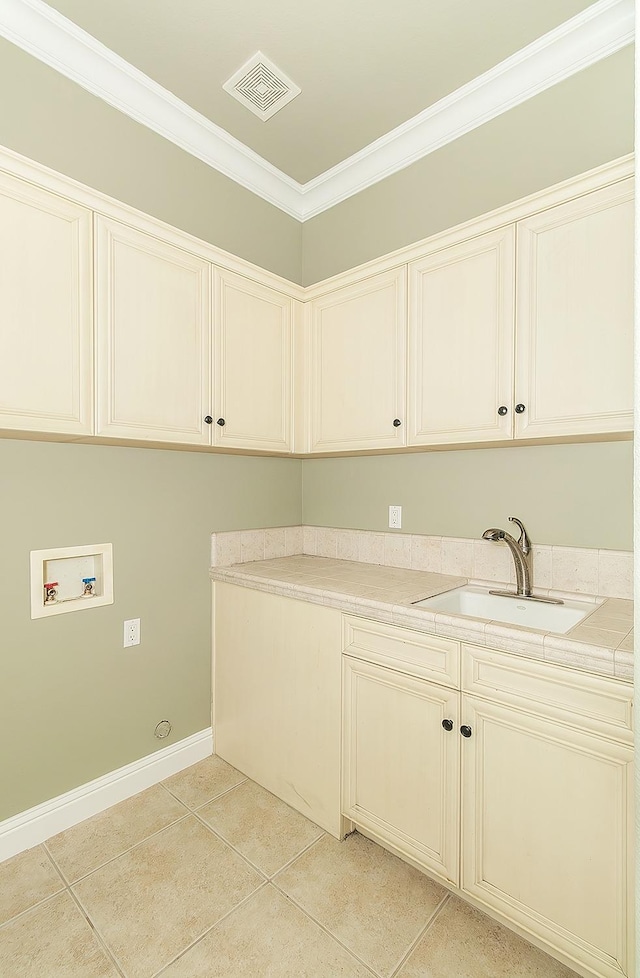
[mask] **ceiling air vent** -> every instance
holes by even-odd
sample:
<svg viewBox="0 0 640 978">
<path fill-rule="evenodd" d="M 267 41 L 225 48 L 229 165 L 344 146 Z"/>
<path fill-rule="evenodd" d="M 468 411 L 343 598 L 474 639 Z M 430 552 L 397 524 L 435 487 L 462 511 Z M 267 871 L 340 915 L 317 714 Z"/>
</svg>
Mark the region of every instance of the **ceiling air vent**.
<svg viewBox="0 0 640 978">
<path fill-rule="evenodd" d="M 298 95 L 301 89 L 276 66 L 260 52 L 256 52 L 223 86 L 224 89 L 265 122 Z"/>
</svg>

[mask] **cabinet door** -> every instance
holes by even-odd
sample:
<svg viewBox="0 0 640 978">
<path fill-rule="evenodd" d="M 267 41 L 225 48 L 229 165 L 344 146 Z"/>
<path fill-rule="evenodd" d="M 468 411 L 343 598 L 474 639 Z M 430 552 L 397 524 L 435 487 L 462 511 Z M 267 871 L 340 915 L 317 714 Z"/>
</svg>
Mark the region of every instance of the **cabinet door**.
<svg viewBox="0 0 640 978">
<path fill-rule="evenodd" d="M 512 226 L 464 242 L 409 265 L 409 444 L 422 445 L 508 439 L 512 438 L 515 233 Z"/>
<path fill-rule="evenodd" d="M 2 173 L 0 179 L 0 428 L 80 435 L 92 433 L 92 363 L 91 212 L 71 202 Z"/>
<path fill-rule="evenodd" d="M 633 430 L 633 204 L 631 179 L 553 208 L 518 224 L 517 374 L 515 395 L 525 411 L 517 415 L 516 434 L 520 437 L 581 434 Z"/>
<path fill-rule="evenodd" d="M 350 287 L 341 289 L 312 302 L 311 323 L 311 452 L 322 452 L 399 447 L 405 445 L 405 343 L 406 321 L 406 275 L 405 268 L 379 275 Z"/>
<path fill-rule="evenodd" d="M 398 673 L 392 670 L 344 656 L 343 781 L 343 814 L 433 873 L 454 884 L 458 883 L 459 845 L 459 771 L 458 692 Z M 442 727 L 443 720 L 451 720 L 453 725 L 449 732 Z"/>
<path fill-rule="evenodd" d="M 216 754 L 338 838 L 340 830 L 341 615 L 338 610 L 218 582 L 215 587 L 214 650 L 214 722 Z"/>
<path fill-rule="evenodd" d="M 291 451 L 292 355 L 292 300 L 283 294 L 234 274 L 215 269 L 216 314 L 214 330 L 215 342 L 214 361 L 215 421 L 222 420 L 224 425 L 216 423 L 214 430 L 214 443 L 221 446 L 283 452 Z"/>
<path fill-rule="evenodd" d="M 572 960 L 607 978 L 630 974 L 633 895 L 630 867 L 633 819 L 631 747 L 503 706 L 463 696 L 462 720 L 472 728 L 472 737 L 463 742 L 463 825 L 462 886 L 466 892 L 545 941 Z"/>
<path fill-rule="evenodd" d="M 182 250 L 167 242 L 102 217 L 96 218 L 98 385 L 98 434 L 115 437 L 203 445 L 210 443 L 210 429 L 203 419 L 211 410 L 209 396 L 209 351 L 210 311 L 208 262 Z"/>
</svg>

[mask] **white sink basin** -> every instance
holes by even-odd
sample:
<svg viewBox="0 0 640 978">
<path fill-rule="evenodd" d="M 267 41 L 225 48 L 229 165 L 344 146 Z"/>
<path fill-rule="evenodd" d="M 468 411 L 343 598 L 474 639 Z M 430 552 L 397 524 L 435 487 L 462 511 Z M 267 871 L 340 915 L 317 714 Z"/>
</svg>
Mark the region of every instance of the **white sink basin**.
<svg viewBox="0 0 640 978">
<path fill-rule="evenodd" d="M 488 590 L 468 585 L 445 593 L 414 602 L 414 606 L 427 608 L 432 610 L 492 620 L 560 633 L 566 633 L 597 607 L 596 603 L 570 600 L 565 601 L 563 605 L 557 605 L 490 594 Z"/>
</svg>

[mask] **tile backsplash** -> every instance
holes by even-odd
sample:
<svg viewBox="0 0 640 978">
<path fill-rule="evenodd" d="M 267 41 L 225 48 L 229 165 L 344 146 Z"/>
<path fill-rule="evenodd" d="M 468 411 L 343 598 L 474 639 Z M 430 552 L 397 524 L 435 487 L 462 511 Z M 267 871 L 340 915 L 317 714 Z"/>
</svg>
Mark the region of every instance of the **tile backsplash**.
<svg viewBox="0 0 640 978">
<path fill-rule="evenodd" d="M 393 532 L 380 532 L 312 526 L 293 526 L 250 530 L 212 533 L 211 562 L 213 567 L 299 554 L 314 555 L 454 575 L 493 584 L 515 584 L 512 558 L 505 545 L 479 539 L 431 536 Z M 533 545 L 533 586 L 539 593 L 550 590 L 571 593 L 597 594 L 604 597 L 633 598 L 633 553 L 620 551 Z"/>
</svg>

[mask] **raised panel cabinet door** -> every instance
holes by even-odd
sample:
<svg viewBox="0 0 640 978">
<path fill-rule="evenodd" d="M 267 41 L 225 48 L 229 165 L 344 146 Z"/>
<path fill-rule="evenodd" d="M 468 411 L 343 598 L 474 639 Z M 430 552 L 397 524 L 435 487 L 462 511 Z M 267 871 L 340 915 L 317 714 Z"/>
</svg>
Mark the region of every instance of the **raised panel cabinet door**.
<svg viewBox="0 0 640 978">
<path fill-rule="evenodd" d="M 343 814 L 437 876 L 457 885 L 459 858 L 459 777 L 460 735 L 458 729 L 458 692 L 375 665 L 345 656 L 343 669 L 344 697 L 343 746 Z"/>
<path fill-rule="evenodd" d="M 632 180 L 626 180 L 553 208 L 518 224 L 517 321 L 516 343 L 517 357 L 515 399 L 522 407 L 516 417 L 516 436 L 523 437 L 590 434 L 633 430 L 633 237 L 634 213 Z"/>
<path fill-rule="evenodd" d="M 370 278 L 312 301 L 311 322 L 311 452 L 324 452 L 402 447 L 405 443 L 405 390 L 406 270 L 402 268 Z"/>
<path fill-rule="evenodd" d="M 210 412 L 210 308 L 209 263 L 165 241 L 98 215 L 96 219 L 96 282 L 98 418 L 97 435 L 200 445 L 210 444 L 210 426 L 203 421 Z"/>
<path fill-rule="evenodd" d="M 511 439 L 513 427 L 513 347 L 515 304 L 515 229 L 511 226 L 466 241 L 409 264 L 409 385 L 408 444 L 422 445 Z"/>
<path fill-rule="evenodd" d="M 214 444 L 236 448 L 257 449 L 264 451 L 290 452 L 292 448 L 292 299 L 275 290 L 228 272 L 215 269 L 214 372 L 215 409 Z"/>
<path fill-rule="evenodd" d="M 92 212 L 72 202 L 5 174 L 0 174 L 0 428 L 78 435 L 92 434 Z"/>
<path fill-rule="evenodd" d="M 336 837 L 340 837 L 341 613 L 334 609 L 216 581 L 214 588 L 214 730 L 216 754 Z"/>
<path fill-rule="evenodd" d="M 470 727 L 472 735 L 462 743 L 463 840 L 462 889 L 547 943 L 569 959 L 605 978 L 631 974 L 633 891 L 631 868 L 633 850 L 632 747 L 514 709 L 462 696 L 462 722 Z"/>
</svg>

